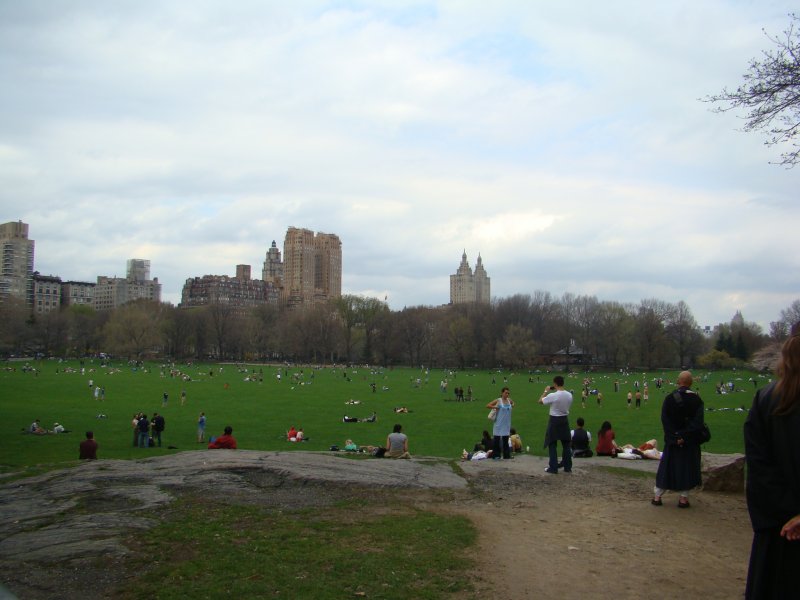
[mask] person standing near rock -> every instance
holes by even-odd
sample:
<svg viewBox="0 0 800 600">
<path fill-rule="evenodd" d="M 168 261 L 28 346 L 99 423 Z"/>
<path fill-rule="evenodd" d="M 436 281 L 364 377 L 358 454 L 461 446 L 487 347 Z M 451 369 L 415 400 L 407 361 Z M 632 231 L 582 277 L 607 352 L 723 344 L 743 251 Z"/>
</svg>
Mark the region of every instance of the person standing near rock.
<svg viewBox="0 0 800 600">
<path fill-rule="evenodd" d="M 662 406 L 661 418 L 664 431 L 665 448 L 659 463 L 654 490 L 654 496 L 651 503 L 656 506 L 662 506 L 662 494 L 667 490 L 678 491 L 679 497 L 678 508 L 686 508 L 690 506 L 688 498 L 689 490 L 701 484 L 701 449 L 698 437 L 703 428 L 704 420 L 704 406 L 699 394 L 690 389 L 694 380 L 690 371 L 682 371 L 678 378 L 678 389 L 666 396 Z"/>
<path fill-rule="evenodd" d="M 544 446 L 549 451 L 549 465 L 545 472 L 557 475 L 559 466 L 563 467 L 564 473 L 571 473 L 572 467 L 571 434 L 568 416 L 573 399 L 572 393 L 564 389 L 564 378 L 560 375 L 553 378 L 553 385 L 546 387 L 538 403 L 549 406 L 549 419 L 545 437 Z M 557 444 L 560 440 L 562 445 L 562 462 L 558 463 L 557 452 Z"/>
<path fill-rule="evenodd" d="M 800 562 L 800 437 L 800 331 L 796 325 L 792 335 L 783 345 L 776 372 L 777 381 L 757 391 L 744 426 L 745 452 L 748 471 L 746 493 L 753 534 L 745 597 L 749 599 L 797 597 L 796 572 Z"/>
<path fill-rule="evenodd" d="M 496 414 L 493 427 L 493 446 L 492 459 L 511 459 L 511 450 L 509 444 L 509 439 L 511 427 L 511 415 L 514 403 L 512 399 L 509 397 L 510 391 L 508 387 L 503 387 L 501 391 L 501 396 L 487 404 L 485 407 L 496 410 Z"/>
</svg>

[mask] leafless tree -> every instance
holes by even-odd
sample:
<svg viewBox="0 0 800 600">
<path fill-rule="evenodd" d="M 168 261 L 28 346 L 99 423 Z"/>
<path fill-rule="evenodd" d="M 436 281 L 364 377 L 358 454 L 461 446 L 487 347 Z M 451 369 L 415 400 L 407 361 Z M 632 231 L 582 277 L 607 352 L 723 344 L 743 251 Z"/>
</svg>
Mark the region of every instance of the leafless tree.
<svg viewBox="0 0 800 600">
<path fill-rule="evenodd" d="M 772 36 L 765 31 L 765 35 L 775 48 L 763 51 L 760 59 L 751 59 L 748 70 L 743 76 L 744 82 L 734 90 L 723 89 L 721 93 L 705 97 L 703 101 L 717 104 L 716 112 L 725 112 L 737 109 L 746 109 L 744 131 L 761 131 L 769 135 L 765 145 L 789 144 L 791 149 L 781 154 L 781 165 L 792 168 L 800 159 L 800 145 L 796 142 L 800 129 L 800 29 L 800 17 L 790 13 L 790 24 L 781 36 Z"/>
</svg>

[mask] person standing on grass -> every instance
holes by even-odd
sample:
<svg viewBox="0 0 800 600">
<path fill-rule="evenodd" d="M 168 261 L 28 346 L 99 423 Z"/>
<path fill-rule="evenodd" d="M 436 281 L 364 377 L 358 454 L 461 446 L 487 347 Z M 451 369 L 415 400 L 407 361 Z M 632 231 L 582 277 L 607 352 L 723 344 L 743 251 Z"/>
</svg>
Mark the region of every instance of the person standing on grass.
<svg viewBox="0 0 800 600">
<path fill-rule="evenodd" d="M 197 424 L 197 439 L 198 443 L 203 443 L 205 438 L 206 417 L 204 413 L 205 412 L 201 412 Z"/>
<path fill-rule="evenodd" d="M 792 336 L 783 344 L 776 371 L 777 381 L 757 391 L 744 426 L 745 452 L 748 472 L 746 490 L 748 509 L 754 533 L 745 594 L 746 599 L 779 598 L 797 597 L 796 572 L 800 562 L 800 437 L 800 326 L 794 325 Z"/>
<path fill-rule="evenodd" d="M 149 430 L 150 424 L 148 420 L 147 415 L 142 413 L 139 417 L 137 424 L 138 436 L 138 448 L 144 448 L 149 446 Z"/>
<path fill-rule="evenodd" d="M 557 475 L 559 466 L 563 467 L 564 472 L 570 473 L 572 468 L 571 435 L 568 417 L 573 398 L 572 394 L 564 388 L 564 379 L 561 375 L 553 377 L 553 386 L 546 387 L 538 403 L 549 406 L 549 419 L 545 437 L 544 446 L 549 451 L 549 465 L 545 472 Z M 557 452 L 557 444 L 559 440 L 562 445 L 562 462 L 558 463 Z"/>
<path fill-rule="evenodd" d="M 159 447 L 163 446 L 162 445 L 162 433 L 165 428 L 165 420 L 163 416 L 155 412 L 153 419 L 153 437 Z"/>
<path fill-rule="evenodd" d="M 496 414 L 493 427 L 493 447 L 492 458 L 496 460 L 511 458 L 511 449 L 509 445 L 509 439 L 511 428 L 512 411 L 514 403 L 510 396 L 510 391 L 508 387 L 503 387 L 501 391 L 501 396 L 487 404 L 486 407 L 492 409 L 496 409 Z"/>
<path fill-rule="evenodd" d="M 662 408 L 661 418 L 664 431 L 665 447 L 658 468 L 654 490 L 654 496 L 651 503 L 656 506 L 662 506 L 662 494 L 667 490 L 677 491 L 679 495 L 678 508 L 686 508 L 690 506 L 688 498 L 689 490 L 701 484 L 701 449 L 698 437 L 703 428 L 704 420 L 704 405 L 698 393 L 690 389 L 694 380 L 690 371 L 682 371 L 678 378 L 678 389 L 666 396 Z"/>
</svg>

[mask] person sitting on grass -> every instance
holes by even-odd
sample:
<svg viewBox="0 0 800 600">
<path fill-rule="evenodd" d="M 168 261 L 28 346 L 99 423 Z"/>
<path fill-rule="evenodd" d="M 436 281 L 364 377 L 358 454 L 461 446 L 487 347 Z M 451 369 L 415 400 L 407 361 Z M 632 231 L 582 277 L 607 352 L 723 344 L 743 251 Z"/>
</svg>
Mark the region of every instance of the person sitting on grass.
<svg viewBox="0 0 800 600">
<path fill-rule="evenodd" d="M 297 440 L 297 432 L 294 427 L 293 424 L 287 432 L 286 437 L 287 435 L 287 440 L 291 442 L 296 442 Z"/>
<path fill-rule="evenodd" d="M 493 437 L 486 429 L 482 433 L 482 437 L 481 441 L 474 445 L 474 451 L 481 451 L 488 452 L 493 449 L 494 442 Z"/>
<path fill-rule="evenodd" d="M 94 438 L 92 431 L 86 431 L 86 439 L 79 444 L 79 459 L 97 459 L 97 451 L 98 445 Z"/>
<path fill-rule="evenodd" d="M 410 459 L 411 457 L 408 451 L 408 438 L 402 431 L 402 426 L 399 424 L 395 424 L 392 433 L 387 436 L 385 457 L 394 458 Z"/>
<path fill-rule="evenodd" d="M 232 435 L 232 426 L 226 426 L 224 430 L 224 434 L 212 440 L 208 445 L 208 449 L 237 449 L 237 444 L 236 440 Z"/>
<path fill-rule="evenodd" d="M 39 419 L 35 419 L 29 428 L 29 432 L 36 435 L 43 435 L 47 434 L 47 431 L 41 427 Z"/>
<path fill-rule="evenodd" d="M 604 421 L 598 433 L 598 439 L 595 451 L 598 456 L 607 456 L 616 457 L 619 451 L 619 447 L 615 441 L 615 435 L 611 423 L 608 421 Z"/>
<path fill-rule="evenodd" d="M 585 422 L 583 418 L 579 417 L 577 420 L 577 426 L 571 433 L 572 438 L 573 458 L 589 458 L 593 456 L 593 452 L 590 448 L 591 438 L 591 434 L 584 428 Z"/>
<path fill-rule="evenodd" d="M 516 431 L 513 427 L 510 430 L 509 442 L 512 452 L 517 453 L 522 452 L 523 447 L 520 435 Z"/>
</svg>

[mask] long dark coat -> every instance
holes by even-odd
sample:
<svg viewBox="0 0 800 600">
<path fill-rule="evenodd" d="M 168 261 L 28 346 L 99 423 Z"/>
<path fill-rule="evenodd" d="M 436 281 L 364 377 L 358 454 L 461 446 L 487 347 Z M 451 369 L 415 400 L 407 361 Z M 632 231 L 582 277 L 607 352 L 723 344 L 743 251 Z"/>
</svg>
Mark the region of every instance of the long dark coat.
<svg viewBox="0 0 800 600">
<path fill-rule="evenodd" d="M 664 449 L 657 472 L 656 485 L 662 489 L 682 491 L 691 489 L 701 484 L 701 450 L 697 438 L 703 427 L 704 419 L 704 409 L 702 400 L 697 392 L 685 387 L 681 387 L 676 390 L 679 398 L 675 398 L 675 393 L 670 393 L 663 402 L 661 419 L 664 431 Z M 684 439 L 683 445 L 678 445 L 678 439 Z"/>
<path fill-rule="evenodd" d="M 745 448 L 748 471 L 746 490 L 749 511 L 754 533 L 747 584 L 746 599 L 797 598 L 796 575 L 800 562 L 800 541 L 788 541 L 780 536 L 780 528 L 791 518 L 800 514 L 800 407 L 787 415 L 772 415 L 780 397 L 774 391 L 774 383 L 757 391 L 744 427 Z"/>
</svg>

